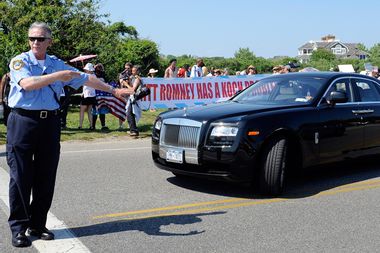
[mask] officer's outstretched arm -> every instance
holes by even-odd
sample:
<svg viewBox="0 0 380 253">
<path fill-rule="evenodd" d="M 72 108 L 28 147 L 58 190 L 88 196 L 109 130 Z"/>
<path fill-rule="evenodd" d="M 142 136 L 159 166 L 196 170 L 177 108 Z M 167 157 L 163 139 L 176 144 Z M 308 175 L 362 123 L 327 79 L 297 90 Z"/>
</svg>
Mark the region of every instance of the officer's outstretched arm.
<svg viewBox="0 0 380 253">
<path fill-rule="evenodd" d="M 19 83 L 20 86 L 25 90 L 34 90 L 39 89 L 53 83 L 57 81 L 62 81 L 66 82 L 71 80 L 74 78 L 80 77 L 80 72 L 78 72 L 70 70 L 65 70 L 61 71 L 58 71 L 53 73 L 40 76 L 33 76 L 26 78 L 22 79 Z"/>
<path fill-rule="evenodd" d="M 124 96 L 134 94 L 134 92 L 133 88 L 126 88 L 118 89 L 120 88 L 115 88 L 105 83 L 99 79 L 94 76 L 95 75 L 90 75 L 88 80 L 84 85 L 91 87 L 95 89 L 100 90 L 107 92 L 108 92 L 119 98 Z"/>
</svg>

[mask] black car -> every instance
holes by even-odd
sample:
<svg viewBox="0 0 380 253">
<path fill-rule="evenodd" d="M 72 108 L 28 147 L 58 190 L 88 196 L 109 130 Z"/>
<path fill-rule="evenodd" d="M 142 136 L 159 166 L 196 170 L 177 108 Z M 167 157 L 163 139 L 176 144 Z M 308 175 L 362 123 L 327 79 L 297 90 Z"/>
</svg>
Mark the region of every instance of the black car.
<svg viewBox="0 0 380 253">
<path fill-rule="evenodd" d="M 279 195 L 284 187 L 284 181 L 290 169 L 303 168 L 355 158 L 361 156 L 380 153 L 380 81 L 374 78 L 358 74 L 329 72 L 309 72 L 269 76 L 252 85 L 225 102 L 165 112 L 157 116 L 152 133 L 152 154 L 155 164 L 160 168 L 171 171 L 176 175 L 196 176 L 235 181 L 253 181 L 264 194 Z"/>
</svg>

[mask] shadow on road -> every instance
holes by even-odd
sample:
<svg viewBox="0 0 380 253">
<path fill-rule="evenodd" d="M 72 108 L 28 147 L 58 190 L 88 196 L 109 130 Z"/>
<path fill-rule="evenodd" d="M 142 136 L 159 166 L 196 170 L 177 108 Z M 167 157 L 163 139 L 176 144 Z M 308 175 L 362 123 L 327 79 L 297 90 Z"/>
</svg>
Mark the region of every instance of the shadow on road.
<svg viewBox="0 0 380 253">
<path fill-rule="evenodd" d="M 209 180 L 201 178 L 196 178 L 185 176 L 177 177 L 179 176 L 174 176 L 166 179 L 167 181 L 179 187 L 185 188 L 187 189 L 210 194 L 230 197 L 245 198 L 253 198 L 254 194 L 249 184 L 240 184 L 228 182 L 214 181 Z"/>
<path fill-rule="evenodd" d="M 372 158 L 363 159 L 315 168 L 304 171 L 300 171 L 289 176 L 285 192 L 279 197 L 284 198 L 301 198 L 315 195 L 321 192 L 329 190 L 334 188 L 375 178 L 380 177 L 380 160 Z M 235 184 L 189 177 L 171 177 L 166 180 L 177 186 L 192 190 L 221 196 L 245 198 L 264 198 L 265 196 L 258 195 L 257 190 L 253 190 L 253 187 L 249 185 Z"/>
<path fill-rule="evenodd" d="M 301 198 L 315 195 L 321 192 L 350 184 L 359 183 L 362 181 L 380 177 L 380 165 L 379 167 L 380 160 L 371 158 L 366 159 L 361 159 L 317 168 L 304 172 L 299 175 L 292 175 L 289 181 L 285 194 L 280 197 L 289 198 Z"/>
<path fill-rule="evenodd" d="M 185 225 L 197 223 L 203 221 L 200 217 L 204 216 L 225 214 L 226 212 L 219 211 L 221 212 L 202 213 L 181 215 L 177 215 L 161 217 L 146 218 L 133 220 L 120 220 L 102 223 L 79 227 L 70 228 L 71 232 L 73 232 L 76 237 L 82 237 L 122 232 L 129 231 L 140 231 L 146 233 L 147 235 L 160 236 L 187 236 L 200 234 L 206 231 L 203 230 L 201 231 L 189 231 L 185 233 L 174 233 L 161 231 L 161 227 L 173 224 L 176 225 Z M 59 234 L 59 230 L 53 231 Z M 65 239 L 64 237 L 59 239 Z"/>
</svg>

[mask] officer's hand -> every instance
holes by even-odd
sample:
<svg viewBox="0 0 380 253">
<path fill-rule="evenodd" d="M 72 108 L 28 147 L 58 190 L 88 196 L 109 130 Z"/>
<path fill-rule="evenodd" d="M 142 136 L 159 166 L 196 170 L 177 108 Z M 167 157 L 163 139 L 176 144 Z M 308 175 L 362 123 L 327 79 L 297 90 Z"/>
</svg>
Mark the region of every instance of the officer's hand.
<svg viewBox="0 0 380 253">
<path fill-rule="evenodd" d="M 72 80 L 72 79 L 80 77 L 80 72 L 78 72 L 70 70 L 66 70 L 57 72 L 55 73 L 58 75 L 58 79 L 65 82 Z"/>
<path fill-rule="evenodd" d="M 120 88 L 119 90 L 119 88 L 114 90 L 114 96 L 118 97 L 119 98 L 125 97 L 125 96 L 134 94 L 134 89 L 132 88 Z"/>
</svg>

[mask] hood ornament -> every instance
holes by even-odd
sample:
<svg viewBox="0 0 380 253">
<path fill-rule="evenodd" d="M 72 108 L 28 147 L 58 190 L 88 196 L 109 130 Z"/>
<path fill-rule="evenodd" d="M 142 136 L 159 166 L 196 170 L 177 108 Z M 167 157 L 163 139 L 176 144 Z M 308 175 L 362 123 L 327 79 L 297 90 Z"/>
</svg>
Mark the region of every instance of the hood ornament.
<svg viewBox="0 0 380 253">
<path fill-rule="evenodd" d="M 184 115 L 182 116 L 186 117 L 187 115 L 187 107 L 184 107 L 183 111 L 184 109 Z"/>
</svg>

